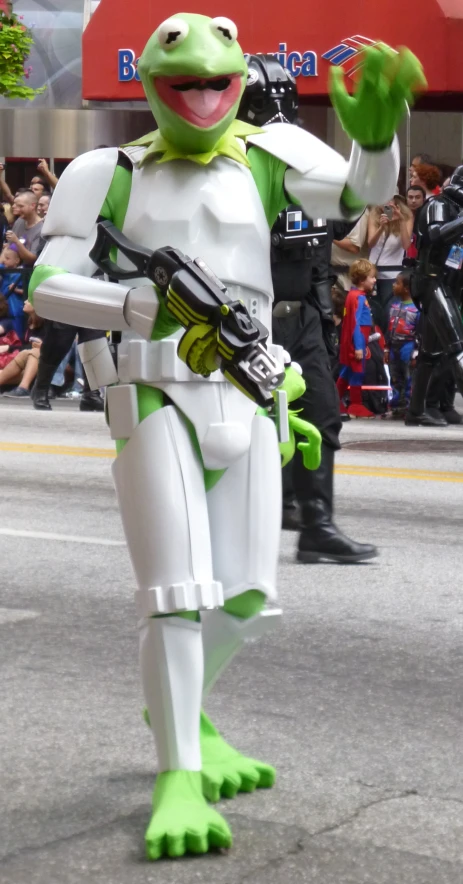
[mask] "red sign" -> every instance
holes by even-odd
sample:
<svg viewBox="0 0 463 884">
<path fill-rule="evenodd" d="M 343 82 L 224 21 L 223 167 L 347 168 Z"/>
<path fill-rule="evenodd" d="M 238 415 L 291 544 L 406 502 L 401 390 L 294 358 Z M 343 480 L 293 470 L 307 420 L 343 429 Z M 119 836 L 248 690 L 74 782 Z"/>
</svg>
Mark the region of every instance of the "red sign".
<svg viewBox="0 0 463 884">
<path fill-rule="evenodd" d="M 268 0 L 258 8 L 250 6 L 247 0 L 202 0 L 199 10 L 197 2 L 189 0 L 181 5 L 182 12 L 199 12 L 209 16 L 225 15 L 237 23 L 242 51 L 275 53 L 297 78 L 300 95 L 326 96 L 328 67 L 332 64 L 342 66 L 348 75 L 355 75 L 364 45 L 382 41 L 394 47 L 406 45 L 422 60 L 431 93 L 454 92 L 463 93 L 463 66 L 461 62 L 461 48 L 463 44 L 463 0 L 421 0 L 418 15 L 416 4 L 396 0 L 380 3 L 348 3 L 344 0 L 311 0 L 310 4 L 301 1 L 299 7 L 293 2 L 289 19 L 280 0 Z M 164 19 L 178 11 L 151 0 L 132 0 L 129 8 L 125 0 L 102 0 L 83 35 L 83 97 L 90 100 L 123 100 L 144 99 L 143 91 L 137 75 L 136 63 L 149 36 Z"/>
</svg>

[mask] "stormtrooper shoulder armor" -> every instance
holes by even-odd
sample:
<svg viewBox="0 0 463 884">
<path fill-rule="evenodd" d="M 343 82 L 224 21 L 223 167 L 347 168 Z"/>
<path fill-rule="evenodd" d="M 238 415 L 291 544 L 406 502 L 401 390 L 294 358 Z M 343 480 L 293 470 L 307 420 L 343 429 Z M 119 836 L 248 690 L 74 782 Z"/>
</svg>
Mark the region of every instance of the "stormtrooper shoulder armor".
<svg viewBox="0 0 463 884">
<path fill-rule="evenodd" d="M 265 132 L 247 137 L 247 143 L 259 147 L 266 152 L 274 156 L 299 173 L 305 175 L 316 168 L 322 166 L 330 168 L 333 176 L 345 180 L 347 176 L 348 165 L 342 156 L 315 136 L 300 127 L 284 123 L 280 123 L 263 127 Z"/>
<path fill-rule="evenodd" d="M 68 236 L 80 238 L 87 238 L 91 232 L 99 215 L 108 192 L 117 166 L 119 152 L 117 148 L 104 148 L 85 153 L 73 160 L 65 170 L 59 181 L 51 201 L 49 210 L 42 231 L 44 237 L 59 236 Z"/>
</svg>

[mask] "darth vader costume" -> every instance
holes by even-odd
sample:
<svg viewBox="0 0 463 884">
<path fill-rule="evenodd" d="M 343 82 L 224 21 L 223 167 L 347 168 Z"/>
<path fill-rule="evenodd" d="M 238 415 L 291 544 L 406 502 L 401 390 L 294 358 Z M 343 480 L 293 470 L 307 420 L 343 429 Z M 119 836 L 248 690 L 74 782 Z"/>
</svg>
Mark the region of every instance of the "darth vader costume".
<svg viewBox="0 0 463 884">
<path fill-rule="evenodd" d="M 418 252 L 417 263 L 412 282 L 413 299 L 422 311 L 421 348 L 415 373 L 409 410 L 405 420 L 406 425 L 445 426 L 447 421 L 438 414 L 427 412 L 426 403 L 432 373 L 451 368 L 458 388 L 463 394 L 463 324 L 461 315 L 463 276 L 463 166 L 459 166 L 452 175 L 449 183 L 438 196 L 433 196 L 424 205 L 419 215 L 417 244 Z"/>
<path fill-rule="evenodd" d="M 295 405 L 304 419 L 315 424 L 322 435 L 322 460 L 318 471 L 305 470 L 300 453 L 283 469 L 283 528 L 300 531 L 297 557 L 300 562 L 313 563 L 323 560 L 339 562 L 358 562 L 377 556 L 375 546 L 355 542 L 342 533 L 333 522 L 333 485 L 335 452 L 340 449 L 339 434 L 342 426 L 339 409 L 339 400 L 332 374 L 332 361 L 336 354 L 336 339 L 331 292 L 330 261 L 333 238 L 342 239 L 354 225 L 322 219 L 308 219 L 297 205 L 291 205 L 279 214 L 272 229 L 271 252 L 274 299 L 272 333 L 274 342 L 283 346 L 300 365 L 308 389 Z M 282 123 L 297 124 L 298 98 L 295 79 L 272 55 L 247 55 L 249 76 L 238 115 L 239 119 L 258 126 Z"/>
</svg>

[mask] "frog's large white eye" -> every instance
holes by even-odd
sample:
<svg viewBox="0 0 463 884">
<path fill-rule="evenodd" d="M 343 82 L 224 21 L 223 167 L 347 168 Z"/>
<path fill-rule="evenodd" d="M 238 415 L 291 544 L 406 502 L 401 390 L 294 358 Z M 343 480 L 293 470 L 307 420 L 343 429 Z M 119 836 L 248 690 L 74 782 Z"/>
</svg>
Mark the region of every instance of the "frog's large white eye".
<svg viewBox="0 0 463 884">
<path fill-rule="evenodd" d="M 210 23 L 210 27 L 215 36 L 224 44 L 230 46 L 236 42 L 238 35 L 237 27 L 233 21 L 225 17 L 215 17 Z"/>
<path fill-rule="evenodd" d="M 157 36 L 159 43 L 163 48 L 164 50 L 169 51 L 182 43 L 188 35 L 189 30 L 189 26 L 186 22 L 179 18 L 172 17 L 163 22 L 159 27 Z"/>
</svg>

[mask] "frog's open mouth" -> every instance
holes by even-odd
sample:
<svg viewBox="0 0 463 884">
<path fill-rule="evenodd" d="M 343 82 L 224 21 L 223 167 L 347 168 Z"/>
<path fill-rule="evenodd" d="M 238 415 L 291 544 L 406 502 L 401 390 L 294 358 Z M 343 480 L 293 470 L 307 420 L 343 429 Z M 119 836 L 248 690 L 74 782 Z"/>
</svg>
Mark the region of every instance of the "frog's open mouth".
<svg viewBox="0 0 463 884">
<path fill-rule="evenodd" d="M 199 78 L 191 76 L 156 77 L 154 83 L 157 92 L 161 100 L 176 113 L 190 123 L 201 128 L 209 128 L 223 119 L 240 96 L 242 74 L 236 73 L 210 78 Z"/>
</svg>

